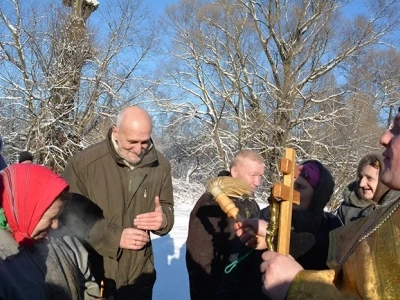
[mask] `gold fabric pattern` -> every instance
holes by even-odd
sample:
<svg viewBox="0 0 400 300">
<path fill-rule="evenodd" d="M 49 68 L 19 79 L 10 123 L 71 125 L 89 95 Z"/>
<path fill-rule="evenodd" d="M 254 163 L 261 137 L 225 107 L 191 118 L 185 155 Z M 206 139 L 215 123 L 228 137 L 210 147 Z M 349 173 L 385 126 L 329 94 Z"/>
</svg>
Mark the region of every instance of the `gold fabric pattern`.
<svg viewBox="0 0 400 300">
<path fill-rule="evenodd" d="M 399 284 L 400 280 L 399 267 L 400 256 L 399 245 L 399 237 L 398 233 L 391 219 L 382 225 L 382 229 L 377 232 L 376 244 L 377 254 L 374 255 L 377 268 L 377 274 L 379 277 L 379 282 L 384 283 L 378 287 L 380 288 L 379 294 L 382 295 L 382 299 L 398 299 L 400 296 L 400 288 Z M 386 255 L 376 255 L 383 252 Z"/>
<path fill-rule="evenodd" d="M 298 300 L 307 299 L 313 299 L 317 300 L 321 299 L 354 299 L 349 297 L 343 298 L 343 295 L 334 287 L 333 282 L 335 275 L 335 271 L 333 270 L 315 271 L 305 270 L 298 273 L 290 287 L 287 299 L 294 299 Z M 303 284 L 306 282 L 308 284 Z"/>
<path fill-rule="evenodd" d="M 290 287 L 287 299 L 400 299 L 400 218 L 399 199 L 391 206 L 376 211 L 368 217 L 354 222 L 331 233 L 330 238 L 330 246 L 328 258 L 328 264 L 332 270 L 318 271 L 302 271 L 297 274 Z"/>
</svg>

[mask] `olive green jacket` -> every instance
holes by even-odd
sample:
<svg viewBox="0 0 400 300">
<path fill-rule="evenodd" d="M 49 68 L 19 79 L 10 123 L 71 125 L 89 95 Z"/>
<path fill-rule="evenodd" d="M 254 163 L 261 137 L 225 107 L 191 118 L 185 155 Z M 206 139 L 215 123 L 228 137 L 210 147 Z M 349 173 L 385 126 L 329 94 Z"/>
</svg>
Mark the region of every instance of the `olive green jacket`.
<svg viewBox="0 0 400 300">
<path fill-rule="evenodd" d="M 85 240 L 102 258 L 104 266 L 99 266 L 99 261 L 92 261 L 92 266 L 94 270 L 104 269 L 104 277 L 115 281 L 116 288 L 132 284 L 142 275 L 155 277 L 152 246 L 151 242 L 141 250 L 137 251 L 119 248 L 120 239 L 124 228 L 133 227 L 133 221 L 136 216 L 143 213 L 154 211 L 155 207 L 155 197 L 159 196 L 162 207 L 167 219 L 167 226 L 160 230 L 152 233 L 159 235 L 165 235 L 171 230 L 174 222 L 173 209 L 173 195 L 170 163 L 153 146 L 143 158 L 140 164 L 132 168 L 128 167 L 117 154 L 111 142 L 111 129 L 105 140 L 78 153 L 70 160 L 64 172 L 63 176 L 70 185 L 70 192 L 80 194 L 88 198 L 102 210 L 103 218 L 96 220 L 91 227 L 88 235 Z M 95 278 L 99 280 L 98 271 L 93 271 Z"/>
</svg>

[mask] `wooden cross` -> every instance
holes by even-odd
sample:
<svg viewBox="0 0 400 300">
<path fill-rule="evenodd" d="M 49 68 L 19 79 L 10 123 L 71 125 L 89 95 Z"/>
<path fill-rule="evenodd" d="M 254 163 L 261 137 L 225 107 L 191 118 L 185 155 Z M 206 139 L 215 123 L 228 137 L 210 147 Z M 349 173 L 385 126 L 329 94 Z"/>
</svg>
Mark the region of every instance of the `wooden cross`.
<svg viewBox="0 0 400 300">
<path fill-rule="evenodd" d="M 272 191 L 272 194 L 274 198 L 282 200 L 280 203 L 279 214 L 278 239 L 277 252 L 285 255 L 289 255 L 291 229 L 292 209 L 292 203 L 300 205 L 300 193 L 294 190 L 294 185 L 295 177 L 297 177 L 297 167 L 295 163 L 295 150 L 291 148 L 286 148 L 285 157 L 280 160 L 280 170 L 283 174 L 283 183 L 274 183 Z"/>
</svg>

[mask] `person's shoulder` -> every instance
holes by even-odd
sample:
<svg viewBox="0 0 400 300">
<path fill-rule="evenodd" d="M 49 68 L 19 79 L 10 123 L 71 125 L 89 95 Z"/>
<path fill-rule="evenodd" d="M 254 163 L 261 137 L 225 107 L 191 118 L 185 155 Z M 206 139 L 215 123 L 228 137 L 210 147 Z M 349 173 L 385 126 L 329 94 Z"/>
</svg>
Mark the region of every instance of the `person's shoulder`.
<svg viewBox="0 0 400 300">
<path fill-rule="evenodd" d="M 101 154 L 108 153 L 109 151 L 106 140 L 103 140 L 86 148 L 75 154 L 74 157 L 80 157 L 89 156 L 97 153 Z"/>
<path fill-rule="evenodd" d="M 160 165 L 164 166 L 168 168 L 170 168 L 171 165 L 170 164 L 169 160 L 167 160 L 163 154 L 156 149 L 155 150 L 157 157 L 157 159 Z"/>
<path fill-rule="evenodd" d="M 204 192 L 196 202 L 196 204 L 203 205 L 217 204 L 217 203 L 214 198 L 208 191 Z"/>
<path fill-rule="evenodd" d="M 71 159 L 72 163 L 80 165 L 82 169 L 83 168 L 108 155 L 110 155 L 106 140 L 104 140 L 96 144 L 92 145 L 87 148 L 80 151 L 75 154 Z"/>
<path fill-rule="evenodd" d="M 200 197 L 195 203 L 190 213 L 190 222 L 191 222 L 196 219 L 200 219 L 204 218 L 211 217 L 214 219 L 217 219 L 223 215 L 223 211 L 215 200 L 213 196 L 208 192 L 204 192 Z"/>
<path fill-rule="evenodd" d="M 400 191 L 396 190 L 389 190 L 388 192 L 384 194 L 380 202 L 380 203 L 382 206 L 386 206 L 389 205 L 395 201 L 397 201 L 400 197 Z"/>
<path fill-rule="evenodd" d="M 216 201 L 215 201 L 213 197 L 209 192 L 206 192 L 202 194 L 195 203 L 193 207 L 192 212 L 198 210 L 200 207 L 213 205 L 217 206 L 218 205 Z"/>
</svg>

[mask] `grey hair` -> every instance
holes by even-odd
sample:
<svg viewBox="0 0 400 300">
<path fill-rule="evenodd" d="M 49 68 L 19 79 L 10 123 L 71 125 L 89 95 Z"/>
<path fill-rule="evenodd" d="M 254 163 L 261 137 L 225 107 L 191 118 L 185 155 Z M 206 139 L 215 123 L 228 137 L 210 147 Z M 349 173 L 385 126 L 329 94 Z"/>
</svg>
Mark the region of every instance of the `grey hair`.
<svg viewBox="0 0 400 300">
<path fill-rule="evenodd" d="M 256 152 L 250 149 L 245 149 L 237 152 L 233 158 L 230 167 L 236 166 L 238 163 L 244 160 L 250 160 L 255 161 L 261 164 L 264 164 L 264 160 L 262 156 Z"/>
<path fill-rule="evenodd" d="M 115 123 L 115 125 L 118 129 L 119 128 L 121 124 L 123 119 L 124 111 L 126 109 L 122 109 L 117 115 Z"/>
</svg>

